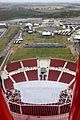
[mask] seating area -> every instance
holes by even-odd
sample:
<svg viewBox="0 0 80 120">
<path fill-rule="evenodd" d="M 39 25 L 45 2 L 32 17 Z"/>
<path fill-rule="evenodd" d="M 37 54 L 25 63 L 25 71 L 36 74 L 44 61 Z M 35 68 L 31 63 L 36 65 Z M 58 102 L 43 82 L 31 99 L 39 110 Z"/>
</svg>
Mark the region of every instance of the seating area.
<svg viewBox="0 0 80 120">
<path fill-rule="evenodd" d="M 53 70 L 49 70 L 48 79 L 50 81 L 57 81 L 58 78 L 61 72 L 59 71 Z"/>
<path fill-rule="evenodd" d="M 50 67 L 63 67 L 65 63 L 65 61 L 63 60 L 51 59 L 50 63 Z"/>
<path fill-rule="evenodd" d="M 21 102 L 21 98 L 20 91 L 19 90 L 11 89 L 12 90 L 7 90 L 5 94 L 6 94 L 7 99 L 12 102 L 14 102 L 20 104 Z"/>
<path fill-rule="evenodd" d="M 73 89 L 74 83 L 74 82 L 69 86 L 72 90 Z"/>
<path fill-rule="evenodd" d="M 29 60 L 24 60 L 20 62 L 21 61 L 14 62 L 7 65 L 6 66 L 4 71 L 6 70 L 8 75 L 6 77 L 9 79 L 4 81 L 4 85 L 6 89 L 12 88 L 14 80 L 17 84 L 19 82 L 23 82 L 29 80 L 29 81 L 34 80 L 40 80 L 38 79 L 43 80 L 55 81 L 59 80 L 59 82 L 63 82 L 69 84 L 73 79 L 75 76 L 75 74 L 73 74 L 76 70 L 76 64 L 71 62 L 67 62 L 63 60 L 53 59 L 51 59 L 49 63 L 50 65 L 46 65 L 52 68 L 47 68 L 49 69 L 48 74 L 46 73 L 47 74 L 43 76 L 41 75 L 37 75 L 39 74 L 39 70 L 40 66 L 38 68 L 37 65 L 38 67 L 37 62 L 39 65 L 40 60 L 34 59 L 27 59 Z M 68 71 L 68 74 L 66 69 L 69 69 L 70 70 L 70 74 Z M 11 76 L 13 80 L 10 80 L 9 73 L 10 75 Z M 73 88 L 73 84 L 72 86 L 69 87 Z M 61 68 L 65 67 L 64 68 L 64 69 Z M 6 83 L 10 82 L 9 83 L 9 84 Z M 48 62 L 46 63 L 48 64 Z M 66 66 L 65 64 L 66 62 Z M 47 69 L 46 67 L 45 69 Z M 5 77 L 4 78 L 5 80 Z"/>
<path fill-rule="evenodd" d="M 43 116 L 56 115 L 58 115 L 58 106 L 50 106 L 44 105 L 46 106 L 42 105 L 44 106 L 21 106 L 22 110 L 22 113 L 26 115 L 30 115 Z"/>
<path fill-rule="evenodd" d="M 61 91 L 59 100 L 59 104 L 70 103 L 72 98 L 72 91 L 69 87 L 69 89 L 64 89 L 66 90 Z"/>
<path fill-rule="evenodd" d="M 36 70 L 29 70 L 31 71 L 26 71 L 26 75 L 27 75 L 29 81 L 34 80 L 38 80 L 38 71 Z"/>
<path fill-rule="evenodd" d="M 40 66 L 41 64 L 40 60 L 35 59 L 32 59 L 28 60 L 24 60 L 8 64 L 9 65 L 6 65 L 4 72 L 5 72 L 5 73 L 2 80 L 3 80 L 3 86 L 5 93 L 6 91 L 6 96 L 9 101 L 9 105 L 12 112 L 15 112 L 20 114 L 29 115 L 45 116 L 54 115 L 58 115 L 62 114 L 67 113 L 69 112 L 70 106 L 72 95 L 70 92 L 72 92 L 71 90 L 73 89 L 75 77 L 76 65 L 75 63 L 69 62 L 67 61 L 54 59 L 48 60 L 49 62 L 46 62 L 46 68 L 45 66 L 46 72 L 43 74 L 41 74 L 41 68 L 44 66 Z M 13 86 L 14 82 L 16 83 L 28 81 L 33 81 L 35 80 L 43 80 L 48 81 L 46 80 L 52 81 L 56 81 L 60 82 L 67 83 L 69 88 L 70 88 L 70 91 L 62 91 L 60 95 L 59 102 L 55 103 L 47 104 L 40 104 L 42 105 L 34 104 L 22 103 L 21 100 L 19 91 L 15 91 Z M 7 71 L 6 73 L 5 70 Z M 49 65 L 47 64 L 49 63 Z"/>
<path fill-rule="evenodd" d="M 61 106 L 60 107 L 60 114 L 68 113 L 70 109 L 70 102 L 69 104 L 65 104 Z"/>
<path fill-rule="evenodd" d="M 68 62 L 66 66 L 66 68 L 70 70 L 75 72 L 76 70 L 77 65 L 75 63 L 69 62 Z"/>
<path fill-rule="evenodd" d="M 25 76 L 23 72 L 22 72 L 12 75 L 12 77 L 16 83 L 18 82 L 22 82 L 26 81 L 26 80 Z"/>
<path fill-rule="evenodd" d="M 13 86 L 13 82 L 9 77 L 6 79 L 4 79 L 4 85 L 6 90 L 10 90 L 14 88 Z"/>
<path fill-rule="evenodd" d="M 15 63 L 11 63 L 6 66 L 6 68 L 7 72 L 11 72 L 19 69 L 20 67 L 21 69 L 21 66 L 20 62 L 13 62 Z"/>
<path fill-rule="evenodd" d="M 13 103 L 9 102 L 9 106 L 11 111 L 17 113 L 21 114 L 20 109 L 20 105 Z"/>
<path fill-rule="evenodd" d="M 43 116 L 58 115 L 68 113 L 70 108 L 70 103 L 62 105 L 58 106 L 60 105 L 40 105 L 42 106 L 34 105 L 21 105 L 14 103 L 9 102 L 9 105 L 12 112 L 14 112 L 25 115 L 30 115 Z"/>
<path fill-rule="evenodd" d="M 30 59 L 28 60 L 23 60 L 22 62 L 24 67 L 36 67 L 37 65 L 37 59 Z"/>
<path fill-rule="evenodd" d="M 72 79 L 73 81 L 73 79 L 75 76 L 68 73 L 63 72 L 61 77 L 59 81 L 59 82 L 63 82 L 69 84 Z M 65 78 L 65 76 L 66 76 L 66 77 Z"/>
</svg>

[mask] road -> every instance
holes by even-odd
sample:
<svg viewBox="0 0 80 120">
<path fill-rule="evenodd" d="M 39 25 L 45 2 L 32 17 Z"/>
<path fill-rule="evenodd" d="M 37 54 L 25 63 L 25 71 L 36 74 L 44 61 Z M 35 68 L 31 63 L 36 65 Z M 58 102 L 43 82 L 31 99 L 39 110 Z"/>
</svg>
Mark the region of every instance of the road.
<svg viewBox="0 0 80 120">
<path fill-rule="evenodd" d="M 11 37 L 13 38 L 9 40 L 9 42 L 5 48 L 0 54 L 2 57 L 0 60 L 0 65 L 3 64 L 3 63 L 5 59 L 6 58 L 6 61 L 8 59 L 10 55 L 12 50 L 11 51 L 11 46 L 12 46 L 14 41 L 18 35 L 18 33 L 20 29 L 19 29 L 15 35 L 16 36 Z M 9 55 L 8 56 L 8 54 L 9 54 Z M 7 59 L 6 57 L 7 56 Z"/>
</svg>

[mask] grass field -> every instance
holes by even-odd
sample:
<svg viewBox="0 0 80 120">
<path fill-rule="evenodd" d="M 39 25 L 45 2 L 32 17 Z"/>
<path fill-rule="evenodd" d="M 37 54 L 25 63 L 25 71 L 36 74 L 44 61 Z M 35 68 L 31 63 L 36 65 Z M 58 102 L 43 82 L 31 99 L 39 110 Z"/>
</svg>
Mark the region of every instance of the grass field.
<svg viewBox="0 0 80 120">
<path fill-rule="evenodd" d="M 24 38 L 23 36 L 24 42 L 23 41 L 24 45 L 26 43 L 60 43 L 65 44 L 69 44 L 71 43 L 67 40 L 68 38 L 69 37 L 60 35 L 50 36 L 45 36 L 47 37 L 39 35 L 39 33 L 27 34 L 29 33 L 24 33 Z"/>
<path fill-rule="evenodd" d="M 69 60 L 74 61 L 74 58 L 69 48 L 25 48 L 21 47 L 19 48 L 18 48 L 14 55 L 11 56 L 9 61 L 19 60 L 23 59 L 32 58 L 56 58 L 65 59 Z"/>
<path fill-rule="evenodd" d="M 73 56 L 69 47 L 67 46 L 71 44 L 68 40 L 67 41 L 68 36 L 57 35 L 53 36 L 49 36 L 45 37 L 41 36 L 37 33 L 29 34 L 26 32 L 24 32 L 23 37 L 24 41 L 23 39 L 23 42 L 19 45 L 14 44 L 13 46 L 14 50 L 16 46 L 17 49 L 13 51 L 15 51 L 11 56 L 8 62 L 14 61 L 17 60 L 25 59 L 30 58 L 55 58 L 64 59 L 68 60 L 75 61 L 75 57 Z M 24 45 L 27 43 L 59 43 L 66 44 L 66 48 L 24 48 Z"/>
</svg>

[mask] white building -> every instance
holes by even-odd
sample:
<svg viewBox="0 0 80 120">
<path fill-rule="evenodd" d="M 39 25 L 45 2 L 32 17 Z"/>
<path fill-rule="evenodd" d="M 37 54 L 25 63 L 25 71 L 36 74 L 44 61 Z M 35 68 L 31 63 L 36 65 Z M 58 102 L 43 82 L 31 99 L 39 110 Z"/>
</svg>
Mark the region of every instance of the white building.
<svg viewBox="0 0 80 120">
<path fill-rule="evenodd" d="M 42 31 L 42 36 L 48 36 L 52 35 L 52 33 L 48 31 L 49 32 L 44 31 L 43 33 Z"/>
<path fill-rule="evenodd" d="M 0 28 L 6 28 L 8 25 L 5 23 L 0 23 Z"/>
</svg>

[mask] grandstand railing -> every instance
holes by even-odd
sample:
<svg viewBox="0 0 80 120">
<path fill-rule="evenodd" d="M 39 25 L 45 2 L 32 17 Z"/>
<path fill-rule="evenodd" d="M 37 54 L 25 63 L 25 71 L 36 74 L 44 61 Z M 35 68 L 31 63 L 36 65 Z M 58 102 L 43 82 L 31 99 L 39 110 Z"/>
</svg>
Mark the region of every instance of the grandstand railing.
<svg viewBox="0 0 80 120">
<path fill-rule="evenodd" d="M 72 104 L 68 103 L 60 105 L 46 105 L 48 104 L 44 105 L 40 105 L 32 104 L 34 105 L 28 104 L 22 104 L 14 103 L 9 101 L 10 110 L 13 112 L 24 115 L 30 115 L 41 116 L 45 116 L 58 115 L 65 114 L 69 112 L 70 106 Z"/>
</svg>

